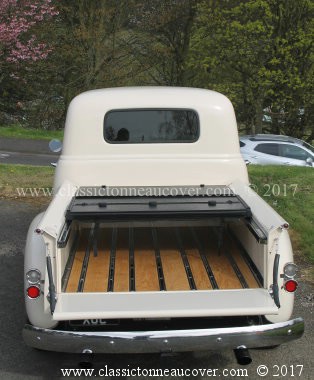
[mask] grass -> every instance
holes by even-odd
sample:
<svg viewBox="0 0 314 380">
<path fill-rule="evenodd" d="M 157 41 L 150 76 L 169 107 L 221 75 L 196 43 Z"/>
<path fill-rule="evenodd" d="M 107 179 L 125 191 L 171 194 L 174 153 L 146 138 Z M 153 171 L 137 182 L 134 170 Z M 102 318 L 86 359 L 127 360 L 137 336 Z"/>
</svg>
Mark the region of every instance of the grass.
<svg viewBox="0 0 314 380">
<path fill-rule="evenodd" d="M 55 169 L 51 167 L 32 166 L 22 165 L 0 164 L 0 199 L 17 199 L 34 203 L 48 204 L 51 198 L 49 194 L 52 188 L 53 177 Z M 44 190 L 39 190 L 38 194 L 31 195 L 29 188 L 46 189 Z M 27 192 L 23 195 L 21 188 L 22 189 Z"/>
<path fill-rule="evenodd" d="M 303 167 L 262 166 L 249 166 L 249 172 L 250 180 L 254 188 L 264 200 L 268 202 L 290 225 L 290 233 L 294 244 L 294 248 L 301 250 L 304 255 L 314 262 L 314 253 L 313 249 L 314 245 L 314 188 L 314 169 Z"/>
<path fill-rule="evenodd" d="M 38 140 L 42 139 L 46 140 L 57 139 L 62 140 L 63 138 L 63 131 L 50 131 L 39 129 L 25 128 L 21 126 L 17 125 L 14 125 L 10 126 L 0 126 L 0 137 L 22 138 L 29 139 L 34 139 Z"/>
<path fill-rule="evenodd" d="M 308 258 L 314 263 L 314 254 L 313 250 L 314 244 L 314 195 L 313 191 L 314 177 L 314 169 L 298 167 L 262 166 L 248 166 L 249 172 L 250 180 L 256 190 L 262 198 L 266 201 L 281 215 L 290 223 L 290 231 L 293 242 L 294 249 L 302 252 L 303 256 Z M 50 198 L 41 193 L 39 197 L 32 197 L 29 193 L 27 197 L 20 197 L 16 190 L 18 188 L 38 188 L 51 189 L 53 180 L 54 168 L 45 167 L 0 164 L 0 198 L 9 198 L 22 199 L 27 201 L 48 203 Z"/>
</svg>

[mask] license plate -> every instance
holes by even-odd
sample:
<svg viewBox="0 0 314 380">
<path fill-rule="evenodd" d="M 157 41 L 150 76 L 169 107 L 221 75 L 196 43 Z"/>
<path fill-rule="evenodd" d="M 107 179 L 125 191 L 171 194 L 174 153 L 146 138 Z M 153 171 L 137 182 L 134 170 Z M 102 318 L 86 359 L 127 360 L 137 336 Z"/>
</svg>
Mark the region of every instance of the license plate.
<svg viewBox="0 0 314 380">
<path fill-rule="evenodd" d="M 102 326 L 119 325 L 119 320 L 115 320 L 97 319 L 86 319 L 84 320 L 75 320 L 69 321 L 70 326 L 77 327 L 89 327 Z"/>
</svg>

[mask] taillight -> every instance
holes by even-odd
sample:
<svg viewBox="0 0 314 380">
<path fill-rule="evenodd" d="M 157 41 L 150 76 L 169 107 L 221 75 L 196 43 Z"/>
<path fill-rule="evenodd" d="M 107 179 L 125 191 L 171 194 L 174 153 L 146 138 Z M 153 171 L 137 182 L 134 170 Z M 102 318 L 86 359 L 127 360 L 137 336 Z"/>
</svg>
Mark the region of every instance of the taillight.
<svg viewBox="0 0 314 380">
<path fill-rule="evenodd" d="M 295 277 L 296 274 L 298 269 L 297 270 L 297 265 L 293 263 L 286 263 L 283 270 L 284 271 L 284 275 L 289 278 L 291 278 Z"/>
<path fill-rule="evenodd" d="M 40 295 L 40 288 L 36 286 L 31 286 L 29 287 L 28 287 L 26 291 L 29 298 L 34 299 L 38 298 Z"/>
<path fill-rule="evenodd" d="M 39 270 L 35 269 L 31 269 L 26 273 L 26 277 L 27 281 L 31 284 L 35 284 L 40 282 L 41 278 L 41 274 Z"/>
<path fill-rule="evenodd" d="M 294 280 L 291 279 L 284 282 L 284 289 L 288 292 L 295 292 L 298 286 L 298 282 Z"/>
<path fill-rule="evenodd" d="M 297 265 L 293 263 L 286 263 L 284 266 L 283 270 L 284 274 L 280 276 L 284 278 L 283 288 L 288 292 L 292 293 L 296 291 L 298 286 L 298 282 L 294 279 L 297 273 L 298 269 Z"/>
</svg>

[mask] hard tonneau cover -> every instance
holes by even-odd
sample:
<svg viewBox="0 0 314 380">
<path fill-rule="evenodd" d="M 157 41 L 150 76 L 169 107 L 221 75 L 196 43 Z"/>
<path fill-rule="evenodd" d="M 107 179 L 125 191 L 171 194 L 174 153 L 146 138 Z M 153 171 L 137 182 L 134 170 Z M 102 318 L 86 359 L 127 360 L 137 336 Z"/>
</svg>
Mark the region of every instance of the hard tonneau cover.
<svg viewBox="0 0 314 380">
<path fill-rule="evenodd" d="M 211 187 L 200 185 L 201 186 L 167 187 L 117 187 L 113 188 L 101 187 L 83 187 L 79 188 L 72 200 L 66 212 L 66 218 L 68 221 L 73 220 L 83 220 L 98 219 L 106 221 L 135 220 L 146 218 L 177 218 L 181 219 L 190 218 L 227 217 L 246 218 L 251 218 L 251 210 L 239 195 L 234 194 L 231 189 L 225 186 Z"/>
</svg>

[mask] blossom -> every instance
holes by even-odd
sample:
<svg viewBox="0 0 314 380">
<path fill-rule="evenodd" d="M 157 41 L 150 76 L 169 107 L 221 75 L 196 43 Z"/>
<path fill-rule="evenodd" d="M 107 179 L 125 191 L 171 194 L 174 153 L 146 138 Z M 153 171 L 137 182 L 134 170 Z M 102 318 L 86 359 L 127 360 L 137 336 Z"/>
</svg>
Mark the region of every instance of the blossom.
<svg viewBox="0 0 314 380">
<path fill-rule="evenodd" d="M 50 19 L 58 14 L 51 0 L 1 0 L 0 5 L 0 58 L 11 63 L 16 63 L 26 61 L 35 61 L 45 59 L 51 50 L 46 43 L 41 42 L 33 35 L 29 36 L 27 35 L 31 30 L 35 26 Z"/>
</svg>

